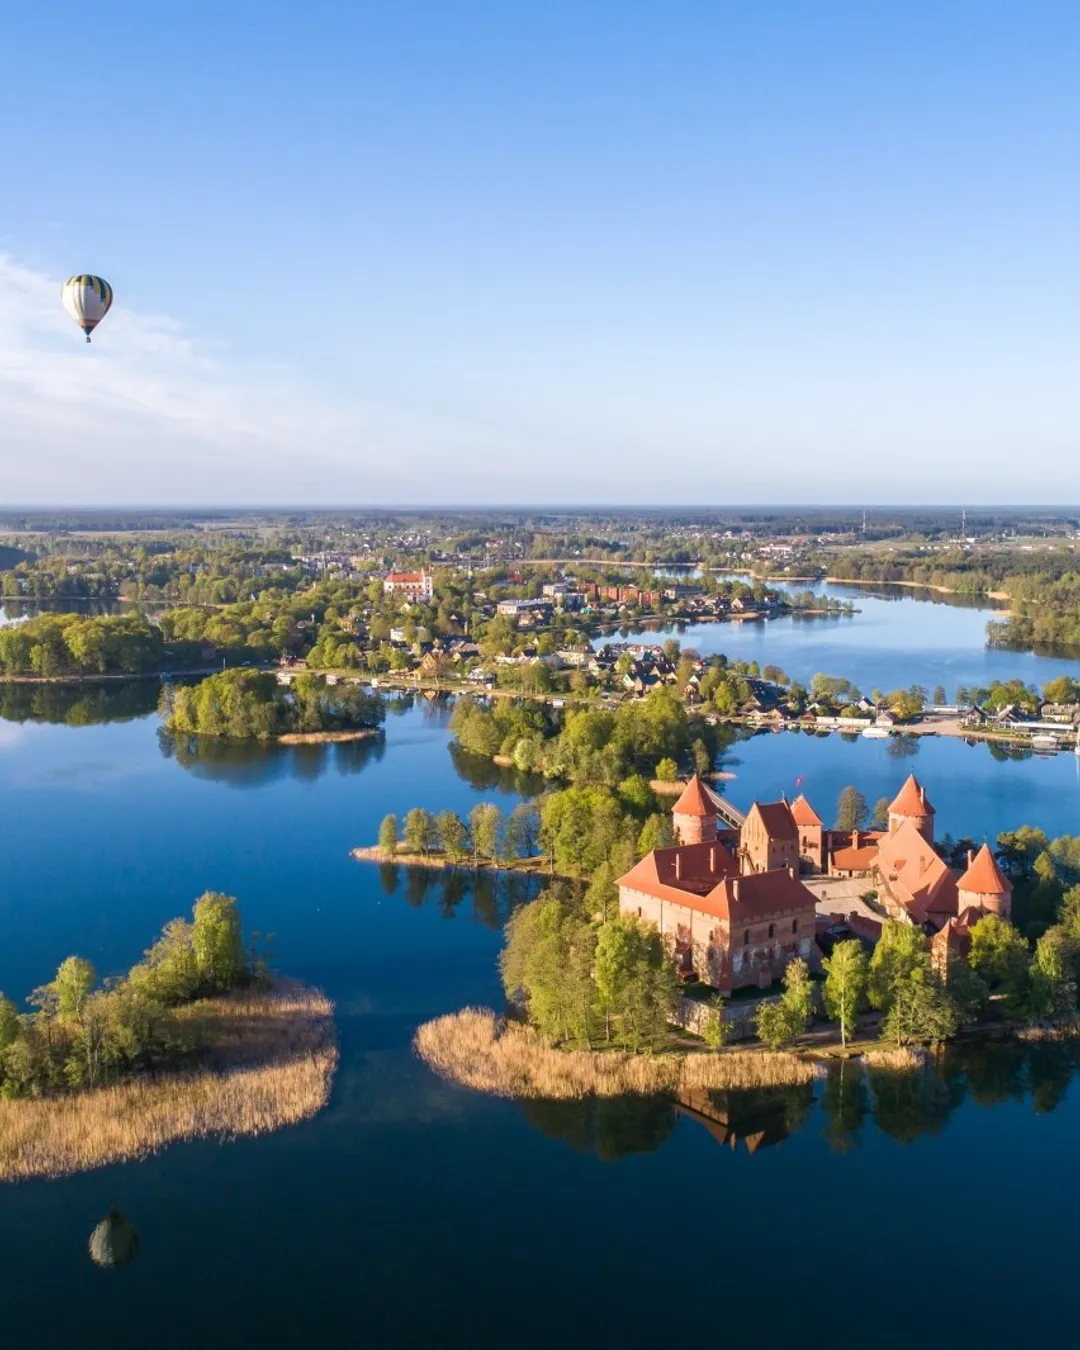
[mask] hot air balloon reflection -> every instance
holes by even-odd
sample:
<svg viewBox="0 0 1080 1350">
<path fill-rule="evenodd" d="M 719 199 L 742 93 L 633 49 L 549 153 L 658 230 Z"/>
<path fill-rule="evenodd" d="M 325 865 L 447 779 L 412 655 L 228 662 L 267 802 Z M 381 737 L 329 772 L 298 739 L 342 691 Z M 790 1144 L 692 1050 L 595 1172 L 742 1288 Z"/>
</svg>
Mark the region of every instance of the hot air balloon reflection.
<svg viewBox="0 0 1080 1350">
<path fill-rule="evenodd" d="M 63 306 L 84 332 L 88 343 L 92 332 L 105 316 L 111 306 L 113 298 L 112 286 L 102 278 L 87 274 L 69 277 L 62 289 Z"/>
<path fill-rule="evenodd" d="M 95 1228 L 89 1240 L 89 1255 L 96 1266 L 103 1268 L 110 1268 L 128 1263 L 136 1257 L 139 1244 L 139 1234 L 120 1211 L 112 1210 Z"/>
</svg>

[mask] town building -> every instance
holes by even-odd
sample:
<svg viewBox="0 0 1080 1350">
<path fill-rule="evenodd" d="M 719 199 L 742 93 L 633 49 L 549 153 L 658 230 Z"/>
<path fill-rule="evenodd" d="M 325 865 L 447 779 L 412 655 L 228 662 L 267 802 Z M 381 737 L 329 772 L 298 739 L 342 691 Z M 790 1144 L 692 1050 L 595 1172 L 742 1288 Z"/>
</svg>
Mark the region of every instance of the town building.
<svg viewBox="0 0 1080 1350">
<path fill-rule="evenodd" d="M 383 580 L 384 593 L 402 597 L 415 602 L 424 603 L 429 602 L 433 596 L 433 575 L 425 571 L 413 572 L 404 572 L 390 571 Z"/>
</svg>

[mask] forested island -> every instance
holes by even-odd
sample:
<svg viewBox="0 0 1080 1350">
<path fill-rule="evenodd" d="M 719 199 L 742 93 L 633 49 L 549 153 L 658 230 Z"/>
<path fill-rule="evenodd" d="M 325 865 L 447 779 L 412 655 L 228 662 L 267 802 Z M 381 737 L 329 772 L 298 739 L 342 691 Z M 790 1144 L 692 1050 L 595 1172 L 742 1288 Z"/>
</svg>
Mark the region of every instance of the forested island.
<svg viewBox="0 0 1080 1350">
<path fill-rule="evenodd" d="M 246 670 L 231 670 L 215 674 L 192 686 L 168 684 L 162 690 L 160 709 L 168 733 L 175 735 L 186 734 L 234 739 L 322 739 L 375 734 L 386 717 L 383 699 L 355 684 L 332 684 L 323 677 L 300 673 L 284 686 L 271 674 Z"/>
<path fill-rule="evenodd" d="M 21 1015 L 15 1004 L 0 993 L 0 1181 L 61 1175 L 146 1156 L 177 1140 L 208 1135 L 225 1138 L 262 1133 L 312 1116 L 326 1103 L 337 1059 L 331 1004 L 320 992 L 270 975 L 264 953 L 245 949 L 238 906 L 233 898 L 209 891 L 195 902 L 191 922 L 176 918 L 127 975 L 100 981 L 90 961 L 72 955 L 61 964 L 53 980 L 33 991 L 28 1000 L 35 1011 Z"/>
</svg>

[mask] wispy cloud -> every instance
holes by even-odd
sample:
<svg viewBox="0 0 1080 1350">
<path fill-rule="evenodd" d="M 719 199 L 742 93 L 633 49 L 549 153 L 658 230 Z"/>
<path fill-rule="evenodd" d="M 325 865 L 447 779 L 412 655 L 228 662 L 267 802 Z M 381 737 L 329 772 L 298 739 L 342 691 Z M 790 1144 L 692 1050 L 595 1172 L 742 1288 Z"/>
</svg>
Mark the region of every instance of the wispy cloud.
<svg viewBox="0 0 1080 1350">
<path fill-rule="evenodd" d="M 357 418 L 349 408 L 338 408 L 281 370 L 237 372 L 206 353 L 170 317 L 140 315 L 116 303 L 98 342 L 88 349 L 60 305 L 58 279 L 22 265 L 0 252 L 0 492 L 7 501 L 172 500 L 279 496 L 287 481 L 299 488 L 298 464 L 334 458 L 357 435 Z"/>
</svg>

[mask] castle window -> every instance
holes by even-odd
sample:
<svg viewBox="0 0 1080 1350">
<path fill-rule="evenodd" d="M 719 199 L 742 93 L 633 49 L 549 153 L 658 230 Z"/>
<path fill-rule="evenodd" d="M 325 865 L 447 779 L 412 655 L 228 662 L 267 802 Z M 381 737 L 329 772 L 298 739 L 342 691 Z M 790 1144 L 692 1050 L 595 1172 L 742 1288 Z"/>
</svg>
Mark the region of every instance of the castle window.
<svg viewBox="0 0 1080 1350">
<path fill-rule="evenodd" d="M 775 928 L 774 924 L 770 924 L 768 928 L 768 936 L 770 939 L 774 937 L 775 932 Z"/>
<path fill-rule="evenodd" d="M 798 933 L 798 919 L 794 919 L 792 922 L 792 933 Z"/>
<path fill-rule="evenodd" d="M 750 931 L 746 930 L 744 933 L 744 938 L 743 940 L 744 946 L 748 946 L 750 941 Z"/>
</svg>

